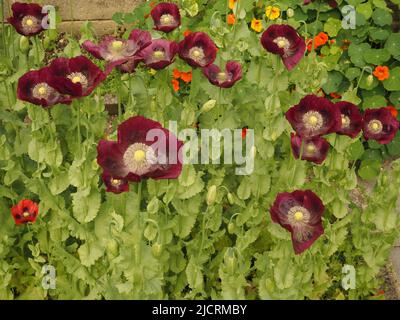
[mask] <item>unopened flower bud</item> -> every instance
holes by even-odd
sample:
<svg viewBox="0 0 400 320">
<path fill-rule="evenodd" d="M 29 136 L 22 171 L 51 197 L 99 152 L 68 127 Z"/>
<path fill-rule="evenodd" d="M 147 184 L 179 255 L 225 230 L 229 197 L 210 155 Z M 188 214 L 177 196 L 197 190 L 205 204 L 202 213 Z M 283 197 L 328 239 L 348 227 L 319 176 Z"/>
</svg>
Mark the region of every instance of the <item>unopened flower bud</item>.
<svg viewBox="0 0 400 320">
<path fill-rule="evenodd" d="M 27 37 L 23 36 L 21 36 L 20 41 L 20 48 L 21 52 L 26 53 L 29 51 L 29 39 Z"/>
<path fill-rule="evenodd" d="M 154 257 L 160 257 L 162 252 L 162 244 L 158 243 L 155 243 L 152 247 L 152 253 Z"/>
<path fill-rule="evenodd" d="M 288 18 L 290 18 L 294 16 L 294 14 L 295 14 L 293 9 L 292 8 L 288 8 L 286 12 Z"/>
<path fill-rule="evenodd" d="M 374 79 L 372 74 L 371 74 L 367 77 L 366 82 L 367 86 L 371 86 L 373 83 L 373 81 Z"/>
<path fill-rule="evenodd" d="M 205 103 L 202 107 L 200 111 L 203 113 L 205 113 L 211 111 L 216 105 L 216 100 L 209 100 L 209 101 Z"/>
<path fill-rule="evenodd" d="M 213 185 L 209 188 L 207 196 L 207 205 L 210 206 L 214 204 L 216 200 L 217 192 L 217 187 L 214 185 Z"/>
</svg>

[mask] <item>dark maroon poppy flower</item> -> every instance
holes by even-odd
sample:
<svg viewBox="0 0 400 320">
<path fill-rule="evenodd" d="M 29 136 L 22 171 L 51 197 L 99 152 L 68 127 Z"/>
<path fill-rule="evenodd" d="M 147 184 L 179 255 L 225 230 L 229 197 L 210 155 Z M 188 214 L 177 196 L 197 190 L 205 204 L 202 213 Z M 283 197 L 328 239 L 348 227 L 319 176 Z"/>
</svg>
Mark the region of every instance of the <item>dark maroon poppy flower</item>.
<svg viewBox="0 0 400 320">
<path fill-rule="evenodd" d="M 11 212 L 12 215 L 15 221 L 15 224 L 18 225 L 26 224 L 30 222 L 33 223 L 36 221 L 38 214 L 38 204 L 30 200 L 21 200 L 18 204 L 12 207 Z"/>
<path fill-rule="evenodd" d="M 291 133 L 291 145 L 293 153 L 296 159 L 299 159 L 301 152 L 302 156 L 302 160 L 313 162 L 317 164 L 322 164 L 325 160 L 327 156 L 330 146 L 328 142 L 325 139 L 318 136 L 307 139 L 303 139 L 298 135 Z"/>
<path fill-rule="evenodd" d="M 13 17 L 8 18 L 8 22 L 13 25 L 17 32 L 22 35 L 27 36 L 32 36 L 36 35 L 40 33 L 44 30 L 42 26 L 42 22 L 44 18 L 47 14 L 42 14 L 42 8 L 39 4 L 34 4 L 21 3 L 17 2 L 13 3 L 12 7 Z"/>
<path fill-rule="evenodd" d="M 160 123 L 145 118 L 141 116 L 137 116 L 129 119 L 121 124 L 118 128 L 118 142 L 101 140 L 97 146 L 98 153 L 97 162 L 104 170 L 104 172 L 114 177 L 118 177 L 137 182 L 143 179 L 151 178 L 156 180 L 161 179 L 176 179 L 180 174 L 182 170 L 181 156 L 183 143 L 176 138 L 173 134 L 166 129 L 162 127 Z"/>
<path fill-rule="evenodd" d="M 378 109 L 366 109 L 364 116 L 364 122 L 363 126 L 364 136 L 366 140 L 370 139 L 375 140 L 380 144 L 388 144 L 393 140 L 397 133 L 399 129 L 399 123 L 397 120 L 387 108 L 380 108 Z"/>
<path fill-rule="evenodd" d="M 152 41 L 150 45 L 145 48 L 139 53 L 137 57 L 142 60 L 148 67 L 153 69 L 158 70 L 162 69 L 168 66 L 174 62 L 174 58 L 178 51 L 178 44 L 175 42 L 162 39 L 158 39 Z"/>
<path fill-rule="evenodd" d="M 152 10 L 151 15 L 155 24 L 155 29 L 163 32 L 168 33 L 174 30 L 180 26 L 181 22 L 181 18 L 178 6 L 176 4 L 163 2 L 156 5 Z"/>
<path fill-rule="evenodd" d="M 332 8 L 336 8 L 338 5 L 336 1 L 334 0 L 326 0 L 328 1 L 324 1 L 327 2 Z M 304 3 L 302 4 L 306 5 L 311 4 L 309 3 L 316 1 L 314 0 L 304 0 Z"/>
<path fill-rule="evenodd" d="M 341 114 L 341 128 L 336 132 L 342 135 L 346 135 L 354 139 L 361 132 L 363 124 L 363 118 L 361 113 L 358 107 L 352 103 L 346 102 L 339 102 L 334 105 L 340 110 Z"/>
<path fill-rule="evenodd" d="M 203 73 L 208 79 L 212 84 L 218 86 L 222 88 L 230 88 L 238 81 L 242 78 L 242 69 L 241 64 L 235 61 L 229 61 L 226 65 L 225 71 L 221 71 L 220 67 L 213 64 L 203 68 Z"/>
<path fill-rule="evenodd" d="M 128 180 L 124 179 L 116 178 L 112 176 L 106 172 L 104 172 L 102 176 L 103 181 L 106 186 L 106 191 L 118 194 L 129 191 L 129 184 Z"/>
<path fill-rule="evenodd" d="M 263 34 L 261 38 L 261 42 L 264 48 L 269 52 L 280 55 L 284 64 L 288 70 L 292 70 L 300 61 L 303 57 L 306 49 L 306 45 L 305 41 L 297 32 L 294 28 L 288 25 L 275 25 L 270 26 Z"/>
<path fill-rule="evenodd" d="M 87 58 L 83 56 L 79 56 L 71 59 L 65 58 L 58 58 L 52 61 L 49 69 L 52 75 L 59 79 L 65 79 L 70 82 L 69 87 L 75 87 L 75 95 L 72 91 L 70 94 L 76 97 L 82 97 L 90 95 L 97 86 L 106 78 L 106 74 L 101 71 L 96 65 Z"/>
<path fill-rule="evenodd" d="M 126 73 L 134 73 L 137 67 L 140 62 L 143 62 L 143 59 L 137 56 L 134 56 L 134 57 L 127 59 L 127 61 L 122 64 L 117 66 L 117 67 L 121 72 Z M 106 70 L 106 73 L 109 73 L 109 70 Z M 113 66 L 111 65 L 110 65 L 109 68 Z"/>
<path fill-rule="evenodd" d="M 50 107 L 57 104 L 69 104 L 73 101 L 71 95 L 75 95 L 79 93 L 79 89 L 67 79 L 58 79 L 54 77 L 48 67 L 40 70 L 28 72 L 19 79 L 17 93 L 18 99 L 46 107 Z"/>
<path fill-rule="evenodd" d="M 97 45 L 90 41 L 85 41 L 82 45 L 82 47 L 96 58 L 107 61 L 109 64 L 106 68 L 106 73 L 109 73 L 112 69 L 114 67 L 122 64 L 133 58 L 137 53 L 151 43 L 151 34 L 147 31 L 136 29 L 131 32 L 128 40 L 124 40 L 109 36 L 104 37 L 102 42 Z"/>
<path fill-rule="evenodd" d="M 200 32 L 194 32 L 187 36 L 179 44 L 179 54 L 181 58 L 187 62 L 190 66 L 195 67 L 199 67 L 203 68 L 208 66 L 214 62 L 216 58 L 217 50 L 216 46 L 212 40 L 206 33 Z"/>
<path fill-rule="evenodd" d="M 273 206 L 270 208 L 270 212 L 273 222 L 278 223 L 291 233 L 293 246 L 296 254 L 300 254 L 311 246 L 324 232 L 321 218 L 324 212 L 325 208 L 319 197 L 310 190 L 304 191 L 294 191 L 292 194 L 287 192 L 278 194 Z"/>
<path fill-rule="evenodd" d="M 310 138 L 336 132 L 341 128 L 341 114 L 338 108 L 335 108 L 334 104 L 327 99 L 313 95 L 308 95 L 301 100 L 299 104 L 289 109 L 286 113 L 286 117 L 298 135 L 304 138 Z"/>
</svg>

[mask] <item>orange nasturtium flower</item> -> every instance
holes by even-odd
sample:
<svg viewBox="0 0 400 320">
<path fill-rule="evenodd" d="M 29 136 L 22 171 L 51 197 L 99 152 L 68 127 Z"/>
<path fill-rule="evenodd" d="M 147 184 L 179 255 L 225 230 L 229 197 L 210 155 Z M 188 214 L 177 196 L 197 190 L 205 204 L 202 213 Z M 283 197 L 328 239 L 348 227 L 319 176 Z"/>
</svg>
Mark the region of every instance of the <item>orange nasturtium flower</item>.
<svg viewBox="0 0 400 320">
<path fill-rule="evenodd" d="M 181 72 L 181 74 L 180 78 L 186 83 L 190 83 L 192 80 L 192 72 L 190 71 L 188 72 Z"/>
<path fill-rule="evenodd" d="M 323 32 L 320 32 L 317 36 L 322 44 L 322 45 L 326 44 L 326 43 L 329 39 L 329 38 L 327 34 Z"/>
<path fill-rule="evenodd" d="M 173 72 L 173 78 L 176 79 L 180 79 L 181 75 L 181 73 L 178 69 L 174 69 Z"/>
<path fill-rule="evenodd" d="M 179 81 L 175 79 L 173 79 L 172 82 L 173 88 L 175 92 L 179 91 L 180 88 Z"/>
<path fill-rule="evenodd" d="M 227 19 L 227 24 L 230 25 L 234 25 L 236 21 L 235 15 L 233 14 L 228 14 Z"/>
<path fill-rule="evenodd" d="M 281 12 L 279 8 L 278 7 L 268 6 L 266 8 L 266 16 L 271 20 L 277 20 L 275 19 L 279 18 Z"/>
<path fill-rule="evenodd" d="M 255 18 L 253 18 L 251 22 L 251 27 L 254 31 L 259 32 L 261 32 L 263 27 L 262 24 L 262 20 L 259 20 Z"/>
<path fill-rule="evenodd" d="M 393 116 L 393 117 L 397 118 L 398 116 L 398 110 L 392 106 L 388 106 L 387 108 L 391 113 Z"/>
<path fill-rule="evenodd" d="M 374 71 L 373 74 L 378 80 L 382 81 L 388 79 L 390 75 L 389 70 L 390 69 L 386 66 L 377 66 Z"/>
<path fill-rule="evenodd" d="M 189 30 L 185 30 L 187 31 L 184 31 L 183 36 L 184 34 L 184 37 L 190 36 L 189 35 L 193 32 Z"/>
<path fill-rule="evenodd" d="M 233 10 L 235 6 L 235 5 L 238 0 L 229 0 L 229 9 Z"/>
</svg>

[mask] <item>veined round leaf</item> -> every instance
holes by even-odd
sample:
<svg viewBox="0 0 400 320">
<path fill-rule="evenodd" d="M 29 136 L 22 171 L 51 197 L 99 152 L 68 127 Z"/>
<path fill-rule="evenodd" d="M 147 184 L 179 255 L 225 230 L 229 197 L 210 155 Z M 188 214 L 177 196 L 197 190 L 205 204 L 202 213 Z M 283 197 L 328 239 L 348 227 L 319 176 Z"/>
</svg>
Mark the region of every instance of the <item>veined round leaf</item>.
<svg viewBox="0 0 400 320">
<path fill-rule="evenodd" d="M 396 91 L 400 90 L 400 67 L 395 67 L 395 68 L 390 70 L 390 74 L 389 78 L 383 81 L 383 85 L 386 90 L 391 91 Z"/>
<path fill-rule="evenodd" d="M 386 106 L 387 102 L 385 97 L 376 95 L 374 96 L 365 98 L 363 103 L 363 107 L 364 109 L 371 108 L 378 108 Z"/>
<path fill-rule="evenodd" d="M 391 13 L 385 10 L 379 8 L 373 11 L 372 17 L 376 25 L 377 24 L 379 26 L 391 25 L 393 21 L 393 17 L 392 17 Z"/>
<path fill-rule="evenodd" d="M 388 38 L 385 44 L 385 46 L 386 50 L 395 57 L 400 57 L 400 33 L 392 33 Z"/>
<path fill-rule="evenodd" d="M 385 49 L 367 49 L 364 53 L 364 58 L 366 62 L 375 65 L 381 65 L 383 64 L 389 60 L 391 56 L 389 52 Z"/>
</svg>

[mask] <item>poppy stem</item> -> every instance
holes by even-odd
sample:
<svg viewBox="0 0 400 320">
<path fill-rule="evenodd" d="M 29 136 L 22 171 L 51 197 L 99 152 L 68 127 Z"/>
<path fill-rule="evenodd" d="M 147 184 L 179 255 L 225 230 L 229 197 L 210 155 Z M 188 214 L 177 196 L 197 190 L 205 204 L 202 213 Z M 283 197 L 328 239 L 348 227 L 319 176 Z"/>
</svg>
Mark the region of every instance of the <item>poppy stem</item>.
<svg viewBox="0 0 400 320">
<path fill-rule="evenodd" d="M 10 108 L 11 106 L 11 101 L 9 92 L 8 87 L 6 81 L 3 81 L 4 86 L 5 88 L 7 99 L 9 106 Z"/>
<path fill-rule="evenodd" d="M 118 119 L 121 120 L 122 114 L 122 102 L 121 91 L 122 83 L 121 74 L 119 73 L 117 77 L 117 84 L 118 102 Z"/>
<path fill-rule="evenodd" d="M 36 62 L 37 66 L 41 65 L 40 64 L 39 50 L 38 43 L 38 38 L 36 37 L 34 37 L 34 44 L 35 48 Z"/>
<path fill-rule="evenodd" d="M 314 23 L 315 24 L 313 32 L 312 47 L 312 52 L 316 51 L 315 50 L 315 39 L 317 32 L 317 24 L 319 20 L 320 13 L 321 7 L 321 1 L 318 1 L 318 3 L 317 14 L 316 19 Z"/>
<path fill-rule="evenodd" d="M 0 0 L 1 2 L 1 13 L 2 31 L 2 37 L 4 52 L 6 57 L 8 57 L 8 52 L 6 44 L 6 40 L 5 25 L 4 16 L 5 18 L 4 7 L 4 0 Z"/>
<path fill-rule="evenodd" d="M 75 102 L 77 113 L 77 127 L 78 141 L 79 149 L 81 146 L 81 111 L 78 103 Z M 77 101 L 79 100 L 74 100 Z"/>
<path fill-rule="evenodd" d="M 141 180 L 138 184 L 138 191 L 137 189 L 138 198 L 137 211 L 140 215 L 141 210 L 142 190 L 142 182 Z"/>
</svg>

